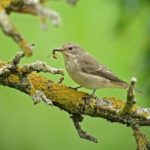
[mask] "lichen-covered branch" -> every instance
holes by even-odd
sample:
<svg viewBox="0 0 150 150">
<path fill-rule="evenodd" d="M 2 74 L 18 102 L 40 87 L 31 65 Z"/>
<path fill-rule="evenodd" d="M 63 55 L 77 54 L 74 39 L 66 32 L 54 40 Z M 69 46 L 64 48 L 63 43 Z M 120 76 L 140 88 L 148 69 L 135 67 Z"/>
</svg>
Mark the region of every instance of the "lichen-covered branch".
<svg viewBox="0 0 150 150">
<path fill-rule="evenodd" d="M 70 114 L 72 114 L 72 119 L 80 137 L 97 143 L 97 139 L 90 135 L 86 132 L 82 130 L 79 124 L 82 120 L 80 116 L 89 115 L 87 116 L 103 118 L 107 120 L 112 122 L 116 122 L 127 125 L 133 127 L 136 123 L 139 127 L 144 126 L 150 126 L 150 108 L 141 108 L 136 105 L 132 105 L 126 106 L 127 103 L 114 97 L 95 98 L 95 97 L 91 98 L 90 102 L 86 103 L 85 99 L 88 95 L 87 93 L 75 90 L 66 86 L 62 84 L 53 82 L 49 79 L 43 77 L 36 73 L 41 71 L 50 73 L 54 74 L 58 74 L 62 75 L 63 71 L 61 69 L 57 69 L 49 66 L 45 63 L 38 61 L 34 63 L 21 66 L 19 66 L 20 59 L 24 56 L 23 53 L 18 53 L 11 61 L 7 62 L 0 62 L 0 85 L 6 86 L 17 89 L 27 94 L 33 98 L 34 104 L 36 104 L 41 101 L 43 101 L 49 105 L 53 105 L 60 108 L 64 110 Z M 130 113 L 121 113 L 125 106 Z M 129 95 L 129 91 L 133 94 L 133 90 L 131 90 L 127 90 Z M 135 87 L 134 86 L 130 86 L 131 89 Z M 129 110 L 128 108 L 133 108 Z M 131 84 L 132 85 L 132 81 Z"/>
<path fill-rule="evenodd" d="M 137 146 L 137 150 L 150 150 L 150 144 L 147 139 L 146 135 L 141 131 L 139 125 L 136 124 L 132 126 L 133 132 L 134 130 L 134 135 L 136 140 Z"/>
<path fill-rule="evenodd" d="M 28 44 L 28 43 L 24 38 L 19 32 L 15 26 L 11 21 L 9 17 L 8 16 L 5 11 L 1 11 L 3 12 L 0 12 L 0 27 L 4 33 L 5 34 L 11 37 L 12 37 L 13 40 L 17 43 L 18 43 L 18 44 L 24 51 L 27 56 L 31 55 L 32 54 L 32 50 L 30 46 L 30 44 Z"/>
<path fill-rule="evenodd" d="M 129 114 L 132 110 L 133 108 L 134 110 L 134 106 L 136 103 L 135 94 L 134 89 L 135 91 L 134 86 L 137 80 L 136 78 L 132 78 L 127 92 L 127 100 L 122 110 L 121 111 L 122 114 Z"/>
<path fill-rule="evenodd" d="M 15 12 L 20 13 L 24 13 L 33 15 L 46 18 L 50 19 L 53 25 L 55 26 L 59 26 L 61 22 L 60 14 L 55 11 L 49 8 L 44 7 L 42 3 L 40 1 L 36 0 L 37 1 L 31 0 L 30 1 L 29 3 L 29 1 L 25 1 L 13 2 L 6 8 L 6 12 L 8 13 Z"/>
<path fill-rule="evenodd" d="M 42 28 L 46 29 L 46 19 L 49 19 L 52 23 L 56 27 L 60 25 L 61 21 L 61 18 L 58 12 L 55 11 L 50 8 L 45 7 L 44 2 L 46 1 L 44 0 L 0 0 L 0 27 L 5 35 L 10 36 L 20 47 L 24 52 L 26 56 L 30 56 L 32 53 L 32 47 L 18 30 L 15 25 L 16 24 L 12 23 L 10 17 L 9 19 L 9 15 L 13 12 L 18 13 L 26 13 L 28 14 L 37 16 L 41 18 L 42 24 Z M 77 0 L 67 0 L 68 3 L 74 5 L 76 4 Z"/>
</svg>

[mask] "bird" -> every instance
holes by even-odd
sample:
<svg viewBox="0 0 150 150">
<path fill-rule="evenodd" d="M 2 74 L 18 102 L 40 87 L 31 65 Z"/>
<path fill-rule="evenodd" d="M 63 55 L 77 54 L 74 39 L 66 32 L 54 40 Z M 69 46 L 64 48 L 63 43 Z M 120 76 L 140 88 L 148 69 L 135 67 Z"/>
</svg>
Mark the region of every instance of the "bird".
<svg viewBox="0 0 150 150">
<path fill-rule="evenodd" d="M 92 94 L 89 95 L 93 97 L 97 89 L 106 88 L 112 88 L 127 89 L 129 86 L 130 85 L 126 82 L 122 80 L 117 76 L 108 68 L 104 65 L 100 63 L 90 54 L 85 50 L 78 44 L 74 43 L 68 43 L 58 48 L 54 48 L 53 50 L 54 54 L 57 50 L 57 52 L 61 52 L 63 55 L 65 66 L 66 69 L 69 75 L 73 81 L 80 85 L 79 87 L 82 87 L 93 90 Z"/>
</svg>

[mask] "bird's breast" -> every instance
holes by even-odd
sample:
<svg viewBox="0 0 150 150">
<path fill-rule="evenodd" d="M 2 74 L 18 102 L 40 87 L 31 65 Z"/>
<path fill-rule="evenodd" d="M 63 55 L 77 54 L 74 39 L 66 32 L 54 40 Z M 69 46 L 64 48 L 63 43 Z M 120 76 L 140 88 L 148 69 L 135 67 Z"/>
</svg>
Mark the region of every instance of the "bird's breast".
<svg viewBox="0 0 150 150">
<path fill-rule="evenodd" d="M 69 75 L 74 81 L 80 85 L 84 86 L 83 85 L 83 81 L 84 83 L 85 81 L 84 82 L 82 78 L 83 78 L 81 75 L 81 68 L 79 64 L 77 59 L 70 59 L 72 60 L 67 59 L 65 62 L 65 66 L 67 71 Z"/>
<path fill-rule="evenodd" d="M 77 83 L 82 86 L 87 88 L 92 89 L 100 88 L 101 85 L 103 86 L 103 83 L 104 85 L 106 81 L 104 79 L 97 76 L 94 76 L 83 72 L 80 65 L 79 64 L 77 60 L 77 59 L 72 60 L 74 59 L 70 60 L 66 60 L 65 62 L 65 66 L 68 73 L 71 78 Z M 100 81 L 101 83 L 101 84 L 100 86 L 99 83 Z"/>
<path fill-rule="evenodd" d="M 70 76 L 74 79 L 77 73 L 78 75 L 80 71 L 80 68 L 77 60 L 75 59 L 71 60 L 67 59 L 69 60 L 65 60 L 65 65 L 66 69 Z"/>
</svg>

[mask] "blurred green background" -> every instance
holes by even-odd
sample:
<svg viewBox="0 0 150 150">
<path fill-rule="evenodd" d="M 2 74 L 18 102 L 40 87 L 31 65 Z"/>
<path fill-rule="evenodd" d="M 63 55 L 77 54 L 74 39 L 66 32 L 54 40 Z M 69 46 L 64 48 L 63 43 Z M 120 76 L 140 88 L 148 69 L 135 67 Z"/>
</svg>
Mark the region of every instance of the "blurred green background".
<svg viewBox="0 0 150 150">
<path fill-rule="evenodd" d="M 46 62 L 50 65 L 60 68 L 64 68 L 62 56 L 60 54 L 57 60 L 46 57 L 51 53 L 51 49 L 58 47 L 67 42 L 75 42 L 79 44 L 98 59 L 102 63 L 110 68 L 119 76 L 126 81 L 129 82 L 132 76 L 137 77 L 138 79 L 137 88 L 145 93 L 143 94 L 138 94 L 137 92 L 138 105 L 146 107 L 150 107 L 150 102 L 148 98 L 150 89 L 150 20 L 150 0 L 144 0 L 80 0 L 76 7 L 71 7 L 65 3 L 56 0 L 48 3 L 48 6 L 59 12 L 62 18 L 62 23 L 60 27 L 56 28 L 52 26 L 50 22 L 48 22 L 48 30 L 43 32 L 40 28 L 40 22 L 38 17 L 20 14 L 12 14 L 11 19 L 30 43 L 35 43 L 36 47 L 33 57 L 23 59 L 21 64 L 33 62 L 39 60 Z M 0 86 L 0 150 L 48 150 L 52 149 L 59 150 L 92 150 L 96 150 L 100 149 L 105 150 L 114 150 L 119 149 L 123 150 L 136 148 L 136 144 L 134 139 L 132 130 L 125 126 L 115 123 L 110 123 L 103 119 L 86 117 L 82 125 L 83 128 L 99 139 L 99 143 L 95 144 L 79 138 L 71 120 L 66 112 L 62 111 L 55 107 L 49 107 L 42 103 L 34 107 L 31 97 L 16 90 Z M 17 45 L 0 31 L 0 60 L 9 61 L 19 49 Z M 96 96 L 115 96 L 121 99 L 126 99 L 126 90 L 110 89 L 102 89 L 97 91 Z M 77 86 L 66 73 L 64 84 L 71 86 Z M 52 79 L 58 81 L 60 76 L 41 73 L 42 75 Z M 143 129 L 150 139 L 150 130 L 145 126 Z M 90 92 L 92 91 L 82 88 L 82 91 Z"/>
</svg>

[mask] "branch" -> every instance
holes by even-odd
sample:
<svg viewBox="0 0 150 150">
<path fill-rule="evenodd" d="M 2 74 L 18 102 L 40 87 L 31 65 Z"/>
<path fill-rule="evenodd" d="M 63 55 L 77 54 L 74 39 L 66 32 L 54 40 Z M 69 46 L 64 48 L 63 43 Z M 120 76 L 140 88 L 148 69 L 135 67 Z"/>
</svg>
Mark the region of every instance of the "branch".
<svg viewBox="0 0 150 150">
<path fill-rule="evenodd" d="M 31 46 L 18 30 L 15 25 L 15 24 L 12 23 L 10 17 L 9 19 L 9 14 L 13 13 L 11 12 L 19 13 L 23 13 L 37 16 L 41 18 L 42 24 L 42 28 L 45 29 L 47 28 L 46 21 L 48 18 L 56 28 L 57 27 L 61 24 L 61 18 L 58 12 L 44 6 L 44 4 L 45 0 L 5 0 L 0 1 L 0 27 L 5 35 L 9 36 L 19 45 L 21 49 L 23 49 L 25 55 L 28 56 L 32 55 L 32 48 Z M 78 0 L 67 0 L 68 3 L 72 5 L 75 5 L 77 1 Z"/>
<path fill-rule="evenodd" d="M 83 117 L 79 114 L 72 114 L 71 118 L 72 118 L 74 125 L 78 133 L 79 137 L 93 142 L 96 143 L 98 142 L 96 138 L 87 133 L 86 131 L 82 130 L 81 126 L 80 126 L 79 122 L 82 122 L 83 121 Z"/>
<path fill-rule="evenodd" d="M 132 110 L 132 108 L 133 110 L 136 103 L 135 94 L 134 90 L 134 86 L 137 81 L 137 79 L 133 77 L 131 80 L 131 82 L 129 86 L 129 88 L 127 92 L 127 100 L 125 104 L 125 105 L 121 111 L 121 114 L 130 114 L 130 113 Z"/>
<path fill-rule="evenodd" d="M 47 8 L 44 6 L 42 5 L 44 4 L 39 1 L 29 0 L 25 0 L 23 1 L 15 2 L 10 5 L 6 8 L 6 12 L 9 13 L 13 12 L 22 13 L 29 14 L 37 16 L 44 18 L 48 18 L 52 23 L 56 27 L 60 25 L 61 21 L 60 14 L 55 11 L 49 8 Z"/>
<path fill-rule="evenodd" d="M 146 135 L 142 132 L 141 131 L 139 125 L 136 125 L 136 124 L 132 126 L 133 132 L 134 130 L 134 135 L 136 140 L 137 146 L 137 150 L 150 150 L 150 144 L 147 139 Z"/>
<path fill-rule="evenodd" d="M 7 12 L 3 11 L 1 12 L 0 13 L 0 27 L 4 33 L 5 34 L 8 36 L 10 36 L 23 50 L 25 54 L 25 55 L 30 56 L 32 53 L 32 48 L 31 46 L 26 40 L 20 33 L 15 26 L 11 21 L 9 17 L 6 13 Z"/>
<path fill-rule="evenodd" d="M 141 132 L 139 124 L 135 121 L 137 120 L 133 121 L 132 122 L 133 125 L 131 125 L 132 129 L 133 129 L 134 135 L 137 145 L 137 150 L 149 150 L 150 148 L 150 143 L 149 143 L 147 138 L 144 133 Z M 127 100 L 125 104 L 125 105 L 121 111 L 121 113 L 119 114 L 123 115 L 127 114 L 131 114 L 132 110 L 133 110 L 136 103 L 135 97 L 134 86 L 137 81 L 137 79 L 136 78 L 132 78 L 129 87 L 127 94 Z"/>
<path fill-rule="evenodd" d="M 132 126 L 136 124 L 140 127 L 143 126 L 150 126 L 150 108 L 143 108 L 139 107 L 132 102 L 134 99 L 134 92 L 133 79 L 131 82 L 129 87 L 128 94 L 127 103 L 114 97 L 107 97 L 101 98 L 95 97 L 91 98 L 90 102 L 86 103 L 85 99 L 88 95 L 87 93 L 75 90 L 68 87 L 62 84 L 54 82 L 37 74 L 36 72 L 46 72 L 54 74 L 58 74 L 63 75 L 63 71 L 61 69 L 57 69 L 49 66 L 46 63 L 38 61 L 34 63 L 21 66 L 19 66 L 20 59 L 25 55 L 22 53 L 17 53 L 13 60 L 9 62 L 0 62 L 0 85 L 7 86 L 18 90 L 27 94 L 33 98 L 35 104 L 43 100 L 47 104 L 56 106 L 72 115 L 72 119 L 80 137 L 97 143 L 97 139 L 83 131 L 78 123 L 82 121 L 82 116 L 87 115 L 93 117 L 103 118 L 111 122 L 117 122 L 124 125 L 131 126 L 134 130 L 136 136 L 137 130 Z M 142 134 L 137 134 L 140 135 L 142 138 Z M 137 135 L 136 138 L 137 141 Z"/>
</svg>

